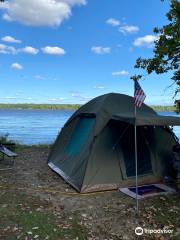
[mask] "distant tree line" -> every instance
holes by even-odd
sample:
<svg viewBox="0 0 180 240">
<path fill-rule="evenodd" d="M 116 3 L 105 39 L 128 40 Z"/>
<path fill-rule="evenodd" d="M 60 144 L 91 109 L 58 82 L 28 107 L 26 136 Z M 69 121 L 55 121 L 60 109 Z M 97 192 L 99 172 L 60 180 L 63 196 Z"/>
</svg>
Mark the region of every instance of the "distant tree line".
<svg viewBox="0 0 180 240">
<path fill-rule="evenodd" d="M 8 104 L 0 103 L 0 109 L 27 109 L 31 110 L 29 109 L 36 110 L 75 110 L 79 109 L 81 105 L 79 104 Z"/>
<path fill-rule="evenodd" d="M 168 106 L 154 105 L 156 106 L 152 105 L 151 107 L 156 111 L 161 111 L 159 112 L 163 111 L 161 112 L 167 112 L 176 111 L 176 107 L 174 106 Z"/>
<path fill-rule="evenodd" d="M 30 110 L 75 110 L 79 109 L 82 105 L 78 104 L 8 104 L 0 103 L 0 109 L 9 109 Z M 156 111 L 175 111 L 175 106 L 159 106 L 161 105 L 156 106 L 152 105 L 154 106 L 150 106 Z"/>
</svg>

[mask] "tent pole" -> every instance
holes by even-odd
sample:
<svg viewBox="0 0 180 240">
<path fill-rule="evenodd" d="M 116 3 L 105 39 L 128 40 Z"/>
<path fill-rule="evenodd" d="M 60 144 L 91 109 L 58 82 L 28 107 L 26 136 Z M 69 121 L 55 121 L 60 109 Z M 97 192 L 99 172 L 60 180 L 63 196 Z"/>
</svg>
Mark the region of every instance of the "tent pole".
<svg viewBox="0 0 180 240">
<path fill-rule="evenodd" d="M 136 109 L 136 104 L 135 107 L 135 122 L 134 129 L 135 133 L 134 131 L 135 135 L 135 166 L 136 182 L 136 211 L 138 216 L 139 210 L 138 195 L 138 173 L 137 158 L 137 133 L 136 129 L 137 131 L 136 126 L 136 114 L 137 116 Z"/>
</svg>

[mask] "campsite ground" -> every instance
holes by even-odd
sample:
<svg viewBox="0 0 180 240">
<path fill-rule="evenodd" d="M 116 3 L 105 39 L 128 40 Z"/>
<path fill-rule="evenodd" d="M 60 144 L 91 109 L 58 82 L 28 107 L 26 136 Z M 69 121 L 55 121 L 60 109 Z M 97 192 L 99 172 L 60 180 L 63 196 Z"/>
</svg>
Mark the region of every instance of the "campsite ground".
<svg viewBox="0 0 180 240">
<path fill-rule="evenodd" d="M 132 199 L 116 191 L 88 194 L 79 194 L 75 191 L 58 176 L 47 167 L 47 158 L 49 150 L 49 146 L 37 146 L 27 147 L 19 146 L 17 150 L 19 154 L 14 169 L 0 172 L 0 240 L 7 240 L 21 239 L 26 240 L 34 239 L 45 240 L 63 240 L 67 239 L 82 240 L 86 239 L 93 240 L 98 240 L 136 239 L 134 232 L 135 226 L 140 226 L 147 229 L 161 229 L 166 228 L 174 230 L 172 234 L 143 234 L 140 239 L 158 239 L 162 240 L 169 239 L 180 239 L 180 203 L 178 194 L 156 197 L 147 199 L 140 202 L 140 216 L 137 223 L 135 220 L 135 201 Z"/>
</svg>

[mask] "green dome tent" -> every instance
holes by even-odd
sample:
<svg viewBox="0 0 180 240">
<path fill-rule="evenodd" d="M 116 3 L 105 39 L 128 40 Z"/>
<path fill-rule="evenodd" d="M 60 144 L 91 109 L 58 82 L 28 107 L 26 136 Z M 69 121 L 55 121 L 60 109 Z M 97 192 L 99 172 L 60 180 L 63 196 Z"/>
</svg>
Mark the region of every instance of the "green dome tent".
<svg viewBox="0 0 180 240">
<path fill-rule="evenodd" d="M 48 159 L 48 166 L 62 177 L 79 192 L 89 192 L 113 189 L 123 186 L 130 186 L 135 184 L 135 168 L 134 145 L 134 126 L 135 122 L 134 113 L 134 99 L 126 95 L 114 93 L 109 93 L 93 99 L 76 111 L 63 127 L 53 146 Z M 176 117 L 166 117 L 160 116 L 151 108 L 143 103 L 142 107 L 137 109 L 136 126 L 137 124 L 137 140 L 138 162 L 138 180 L 139 184 L 153 183 L 161 180 L 165 176 L 173 176 L 172 164 L 171 163 L 173 159 L 172 148 L 177 142 L 177 138 L 168 126 L 171 125 L 180 125 L 180 118 Z"/>
</svg>

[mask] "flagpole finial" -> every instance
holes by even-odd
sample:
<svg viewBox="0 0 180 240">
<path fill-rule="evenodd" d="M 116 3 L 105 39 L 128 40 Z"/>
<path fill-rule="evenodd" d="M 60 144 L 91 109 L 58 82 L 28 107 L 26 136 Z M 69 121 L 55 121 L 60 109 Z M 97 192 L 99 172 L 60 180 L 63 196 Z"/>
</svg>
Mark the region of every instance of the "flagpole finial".
<svg viewBox="0 0 180 240">
<path fill-rule="evenodd" d="M 134 75 L 129 78 L 132 79 L 134 81 L 139 81 L 142 77 L 142 75 Z"/>
</svg>

